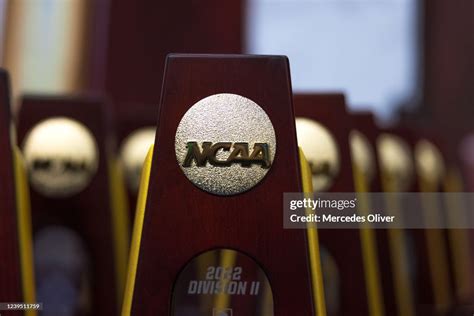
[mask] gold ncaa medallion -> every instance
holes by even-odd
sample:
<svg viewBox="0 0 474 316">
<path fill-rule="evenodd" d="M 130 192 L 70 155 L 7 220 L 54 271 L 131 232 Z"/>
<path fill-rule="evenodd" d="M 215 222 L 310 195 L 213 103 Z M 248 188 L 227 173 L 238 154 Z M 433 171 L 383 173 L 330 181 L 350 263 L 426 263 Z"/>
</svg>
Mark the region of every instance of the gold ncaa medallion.
<svg viewBox="0 0 474 316">
<path fill-rule="evenodd" d="M 23 146 L 23 150 L 32 186 L 38 192 L 49 197 L 67 197 L 79 193 L 88 185 L 98 168 L 98 147 L 92 134 L 84 125 L 74 120 L 63 117 L 58 117 L 45 120 L 33 127 L 26 137 Z"/>
<path fill-rule="evenodd" d="M 260 106 L 251 100 L 240 95 L 224 93 L 210 96 L 199 101 L 195 104 L 185 113 L 178 126 L 175 141 L 175 153 L 180 167 L 187 178 L 199 188 L 213 194 L 222 195 L 232 195 L 247 191 L 259 183 L 265 176 L 271 167 L 276 151 L 276 140 L 274 128 L 268 116 Z"/>
</svg>

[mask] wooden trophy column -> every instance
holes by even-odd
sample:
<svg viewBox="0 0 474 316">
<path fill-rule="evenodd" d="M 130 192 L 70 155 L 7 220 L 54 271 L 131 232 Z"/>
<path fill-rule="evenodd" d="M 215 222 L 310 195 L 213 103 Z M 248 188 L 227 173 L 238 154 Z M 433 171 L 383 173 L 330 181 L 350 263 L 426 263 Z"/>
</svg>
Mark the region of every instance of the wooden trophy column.
<svg viewBox="0 0 474 316">
<path fill-rule="evenodd" d="M 447 313 L 455 303 L 456 293 L 454 263 L 451 251 L 449 234 L 451 230 L 445 229 L 426 229 L 424 232 L 425 244 L 427 248 L 428 262 L 431 264 L 426 268 L 430 273 L 431 288 L 433 292 L 433 300 L 436 310 L 439 314 Z M 444 155 L 441 151 L 442 145 L 441 139 L 433 133 L 426 130 L 415 130 L 416 142 L 414 146 L 414 155 L 418 179 L 419 191 L 423 193 L 436 192 L 443 192 L 444 188 L 443 183 L 446 176 L 447 163 Z M 444 199 L 426 195 L 422 195 L 421 200 L 421 209 L 424 213 L 423 218 L 427 225 L 441 226 L 443 222 L 448 223 L 449 217 L 449 210 L 445 208 Z"/>
<path fill-rule="evenodd" d="M 283 230 L 283 192 L 302 192 L 292 101 L 292 96 L 288 63 L 286 57 L 272 56 L 223 55 L 170 55 L 167 59 L 154 148 L 145 164 L 132 245 L 132 252 L 123 315 L 280 315 L 313 315 L 313 305 L 311 297 L 311 277 L 304 230 Z M 242 295 L 233 295 L 231 290 L 219 291 L 221 295 L 206 295 L 202 284 L 216 286 L 215 280 L 238 284 Z M 257 293 L 252 285 L 258 279 L 261 286 Z"/>
<path fill-rule="evenodd" d="M 297 118 L 298 140 L 299 144 L 305 152 L 308 160 L 312 164 L 313 180 L 313 188 L 317 198 L 317 192 L 355 192 L 349 138 L 350 131 L 353 124 L 351 117 L 347 114 L 344 95 L 340 94 L 300 94 L 294 96 L 295 113 Z M 321 259 L 324 272 L 338 270 L 334 273 L 325 273 L 325 284 L 328 309 L 328 315 L 347 315 L 351 314 L 364 315 L 373 314 L 381 308 L 379 302 L 373 302 L 378 297 L 368 296 L 368 284 L 364 266 L 366 264 L 362 249 L 361 232 L 355 229 L 319 229 L 321 245 L 324 250 Z M 334 284 L 332 292 L 328 288 L 329 284 Z"/>
<path fill-rule="evenodd" d="M 415 229 L 409 228 L 407 229 L 387 229 L 392 253 L 392 266 L 394 270 L 394 282 L 397 300 L 398 315 L 421 315 L 442 314 L 447 310 L 452 292 L 449 277 L 449 270 L 446 260 L 446 246 L 443 241 L 435 246 L 432 242 L 432 229 Z M 418 137 L 413 131 L 404 127 L 398 126 L 396 127 L 383 129 L 377 139 L 378 151 L 381 164 L 381 178 L 384 191 L 389 192 L 421 192 L 422 187 L 416 166 L 414 152 Z M 395 209 L 416 209 L 424 213 L 426 205 L 422 197 L 416 200 L 416 205 L 408 205 L 404 199 L 395 197 L 391 195 L 387 195 L 386 203 L 388 208 Z M 438 270 L 439 274 L 433 274 L 433 266 Z"/>
<path fill-rule="evenodd" d="M 35 303 L 33 266 L 31 244 L 31 229 L 28 188 L 19 152 L 16 146 L 12 121 L 10 113 L 10 101 L 9 80 L 7 72 L 0 68 L 0 146 L 1 150 L 0 159 L 0 252 L 2 257 L 0 266 L 0 303 L 16 303 L 20 302 Z M 0 314 L 11 315 L 9 314 L 21 315 L 22 311 L 5 311 L 1 310 Z M 23 315 L 37 315 L 34 311 L 29 310 Z"/>
<path fill-rule="evenodd" d="M 368 155 L 374 157 L 366 166 L 371 169 L 366 171 L 367 189 L 368 192 L 382 192 L 381 174 L 380 163 L 377 153 L 377 138 L 379 134 L 379 129 L 375 122 L 374 114 L 368 112 L 356 112 L 351 114 L 352 120 L 354 124 L 354 131 L 360 133 L 361 140 L 359 142 L 363 141 L 367 142 Z M 376 248 L 380 281 L 381 289 L 381 295 L 383 296 L 384 310 L 384 315 L 397 315 L 397 306 L 395 291 L 395 286 L 393 280 L 394 268 L 390 259 L 391 256 L 388 229 L 378 229 L 374 231 L 376 238 Z M 351 143 L 355 148 L 356 137 L 354 132 L 351 132 Z M 368 202 L 376 202 L 372 200 Z"/>
<path fill-rule="evenodd" d="M 45 308 L 55 308 L 58 301 L 55 297 L 63 294 L 60 289 L 47 290 L 57 282 L 56 274 L 61 276 L 61 285 L 74 292 L 67 297 L 72 303 L 67 307 L 73 310 L 74 315 L 117 315 L 121 305 L 125 276 L 129 236 L 125 195 L 121 178 L 117 173 L 113 145 L 111 138 L 111 119 L 105 103 L 101 99 L 92 97 L 63 97 L 29 96 L 23 99 L 19 114 L 19 138 L 29 171 L 31 188 L 33 226 L 37 277 L 38 299 L 49 300 Z M 66 299 L 60 299 L 61 303 Z"/>
</svg>

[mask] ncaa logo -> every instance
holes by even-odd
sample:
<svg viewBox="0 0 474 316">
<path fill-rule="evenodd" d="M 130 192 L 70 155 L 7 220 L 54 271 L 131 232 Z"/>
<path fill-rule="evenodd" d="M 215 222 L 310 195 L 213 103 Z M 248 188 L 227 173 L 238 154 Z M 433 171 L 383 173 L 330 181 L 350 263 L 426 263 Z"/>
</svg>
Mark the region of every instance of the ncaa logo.
<svg viewBox="0 0 474 316">
<path fill-rule="evenodd" d="M 32 128 L 25 138 L 23 146 L 23 151 L 28 170 L 31 184 L 36 191 L 48 197 L 57 198 L 69 197 L 78 193 L 85 189 L 91 181 L 98 169 L 99 151 L 94 136 L 81 122 L 65 117 L 53 117 L 40 122 Z"/>
<path fill-rule="evenodd" d="M 271 167 L 276 151 L 276 140 L 274 128 L 268 116 L 260 106 L 251 100 L 240 95 L 223 93 L 210 96 L 199 101 L 195 104 L 185 113 L 178 126 L 175 141 L 175 152 L 178 163 L 185 176 L 195 185 L 201 189 L 216 195 L 232 195 L 247 191 L 259 183 L 265 176 Z"/>
</svg>

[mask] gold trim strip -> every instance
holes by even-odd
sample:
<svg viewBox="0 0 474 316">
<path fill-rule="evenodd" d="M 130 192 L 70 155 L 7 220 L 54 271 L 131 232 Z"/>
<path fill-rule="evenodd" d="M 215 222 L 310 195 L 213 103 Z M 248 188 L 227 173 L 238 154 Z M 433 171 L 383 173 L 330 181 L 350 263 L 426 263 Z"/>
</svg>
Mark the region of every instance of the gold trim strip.
<svg viewBox="0 0 474 316">
<path fill-rule="evenodd" d="M 126 286 L 125 288 L 124 301 L 121 316 L 127 316 L 131 315 L 131 311 L 138 263 L 140 248 L 145 212 L 150 176 L 154 146 L 152 145 L 149 150 L 143 166 L 141 178 L 135 218 L 130 252 Z"/>
<path fill-rule="evenodd" d="M 449 267 L 447 256 L 447 247 L 445 239 L 443 235 L 443 231 L 439 229 L 425 229 L 425 235 L 427 246 L 430 272 L 436 308 L 439 312 L 446 312 L 452 302 L 449 290 L 450 286 Z M 424 214 L 424 218 L 426 224 L 435 226 L 441 214 L 440 211 L 438 201 L 429 196 L 423 196 L 421 200 L 422 210 Z M 420 176 L 419 180 L 421 192 L 437 192 L 437 184 L 430 181 Z"/>
<path fill-rule="evenodd" d="M 451 248 L 451 253 L 454 264 L 454 273 L 457 299 L 462 302 L 468 299 L 472 290 L 469 275 L 470 274 L 471 258 L 469 254 L 470 244 L 468 231 L 464 229 L 449 229 L 449 241 Z M 463 192 L 464 190 L 462 178 L 460 171 L 454 168 L 449 168 L 444 183 L 445 192 Z M 461 210 L 464 211 L 465 205 L 463 205 L 463 201 L 449 196 L 445 201 L 445 205 L 450 222 L 454 225 L 457 223 L 464 223 L 465 218 L 455 218 L 452 214 L 462 213 Z M 451 212 L 448 210 L 455 210 L 458 212 Z"/>
<path fill-rule="evenodd" d="M 128 208 L 129 203 L 127 198 L 122 170 L 117 159 L 111 159 L 108 164 L 109 184 L 110 192 L 111 214 L 114 242 L 114 246 L 117 286 L 117 301 L 119 304 L 118 308 L 120 309 L 123 298 L 127 272 L 127 265 L 129 246 L 130 230 L 129 232 L 130 222 Z"/>
<path fill-rule="evenodd" d="M 375 231 L 367 225 L 363 225 L 360 229 L 361 246 L 363 255 L 363 262 L 365 274 L 367 295 L 369 307 L 369 314 L 375 316 L 384 316 L 384 303 L 381 289 L 379 265 L 377 260 L 378 258 L 377 250 L 375 240 Z M 359 210 L 369 210 L 371 204 L 369 199 L 366 194 L 368 191 L 368 182 L 364 174 L 355 163 L 353 167 L 354 182 L 358 198 Z M 367 216 L 367 211 L 362 214 Z"/>
<path fill-rule="evenodd" d="M 34 282 L 35 278 L 34 273 L 32 237 L 31 216 L 31 212 L 29 192 L 27 177 L 20 151 L 16 146 L 13 149 L 15 183 L 16 194 L 17 219 L 21 268 L 23 296 L 24 302 L 29 303 L 35 303 L 36 299 L 35 286 Z M 25 310 L 25 316 L 33 316 L 37 315 L 36 310 Z"/>
<path fill-rule="evenodd" d="M 225 249 L 221 251 L 221 256 L 219 265 L 223 267 L 230 267 L 234 266 L 237 259 L 237 252 Z M 215 302 L 214 304 L 215 308 L 220 309 L 228 308 L 230 306 L 231 298 L 229 294 L 218 294 L 215 298 Z M 221 282 L 225 282 L 225 278 L 221 278 Z"/>
<path fill-rule="evenodd" d="M 308 250 L 310 265 L 311 278 L 313 301 L 314 306 L 316 310 L 316 315 L 320 316 L 324 316 L 327 314 L 326 309 L 325 297 L 323 281 L 318 234 L 316 225 L 308 223 L 307 234 Z M 301 148 L 299 148 L 299 160 L 302 183 L 303 193 L 309 194 L 313 194 L 312 179 L 312 175 L 310 167 Z M 306 212 L 308 214 L 314 211 L 307 209 Z"/>
<path fill-rule="evenodd" d="M 398 315 L 403 316 L 414 316 L 415 312 L 411 284 L 409 277 L 408 261 L 405 235 L 402 229 L 387 229 L 391 264 L 394 270 L 393 275 L 394 288 L 398 310 Z M 382 187 L 385 192 L 397 192 L 398 188 L 396 179 L 382 172 L 381 175 Z M 391 209 L 397 212 L 401 207 L 400 202 L 392 196 L 388 195 L 386 202 L 387 209 Z"/>
</svg>

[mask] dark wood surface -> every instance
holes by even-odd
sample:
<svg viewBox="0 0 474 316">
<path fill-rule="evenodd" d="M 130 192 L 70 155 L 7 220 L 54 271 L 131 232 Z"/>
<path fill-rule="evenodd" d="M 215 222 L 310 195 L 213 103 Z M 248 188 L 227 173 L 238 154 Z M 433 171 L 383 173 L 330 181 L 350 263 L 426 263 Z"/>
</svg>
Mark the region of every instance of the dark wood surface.
<svg viewBox="0 0 474 316">
<path fill-rule="evenodd" d="M 10 131 L 11 125 L 9 80 L 8 75 L 5 70 L 0 69 L 0 146 L 1 150 L 0 157 L 0 252 L 1 256 L 0 273 L 0 302 L 22 302 L 23 298 L 21 281 L 21 277 L 17 223 L 16 197 L 13 166 L 13 157 Z"/>
<path fill-rule="evenodd" d="M 285 57 L 217 55 L 188 56 L 184 55 L 170 55 L 167 60 L 162 97 L 159 109 L 158 127 L 149 188 L 131 315 L 169 315 L 171 294 L 174 281 L 184 264 L 199 253 L 212 248 L 229 248 L 239 250 L 254 258 L 264 269 L 272 286 L 274 301 L 275 315 L 312 315 L 312 308 L 305 232 L 301 230 L 283 230 L 282 206 L 283 192 L 301 191 L 298 157 L 288 62 Z M 174 146 L 176 129 L 183 115 L 194 103 L 210 95 L 223 92 L 239 94 L 253 100 L 266 111 L 275 128 L 278 149 L 272 167 L 264 179 L 249 192 L 227 197 L 212 195 L 197 188 L 184 175 L 176 161 Z M 157 79 L 154 84 L 159 87 L 160 83 Z"/>
<path fill-rule="evenodd" d="M 358 230 L 348 229 L 319 229 L 321 247 L 325 247 L 334 258 L 340 275 L 340 315 L 348 315 L 352 314 L 363 315 L 368 315 L 368 301 L 366 289 L 360 235 Z M 333 135 L 338 146 L 340 158 L 340 172 L 327 192 L 355 192 L 353 178 L 352 163 L 349 142 L 349 134 L 353 125 L 352 119 L 347 113 L 344 95 L 340 94 L 297 94 L 293 97 L 296 117 L 304 117 L 317 121 L 328 129 Z"/>
<path fill-rule="evenodd" d="M 166 57 L 167 53 L 242 53 L 244 45 L 245 15 L 246 0 L 233 0 L 229 1 L 211 0 L 203 1 L 187 0 L 174 2 L 148 1 L 105 0 L 93 3 L 96 10 L 94 18 L 95 27 L 90 29 L 94 36 L 92 63 L 96 66 L 91 70 L 90 79 L 92 87 L 110 95 L 116 107 L 120 108 L 128 102 L 136 102 L 156 104 L 160 101 L 160 92 Z"/>
<path fill-rule="evenodd" d="M 133 132 L 143 127 L 156 126 L 156 119 L 158 115 L 158 103 L 154 104 L 132 103 L 124 103 L 115 111 L 117 138 L 119 144 L 122 144 L 123 140 Z"/>
<path fill-rule="evenodd" d="M 89 253 L 92 264 L 92 315 L 118 315 L 119 305 L 117 298 L 114 245 L 111 221 L 111 209 L 107 163 L 111 148 L 109 141 L 111 126 L 108 111 L 105 103 L 100 99 L 93 97 L 64 97 L 26 96 L 22 101 L 18 117 L 18 132 L 19 144 L 22 144 L 28 132 L 38 123 L 48 118 L 60 116 L 71 118 L 80 122 L 87 127 L 94 136 L 98 146 L 99 158 L 98 171 L 85 190 L 69 198 L 48 198 L 31 188 L 33 234 L 50 225 L 59 225 L 67 227 L 78 233 L 82 238 Z"/>
<path fill-rule="evenodd" d="M 454 168 L 450 171 L 455 172 L 460 171 L 460 189 L 464 192 L 469 192 L 468 180 L 470 173 L 466 171 L 461 159 L 457 144 L 456 142 L 449 142 L 446 135 L 439 135 L 439 131 L 436 137 L 440 140 L 437 144 L 440 148 L 447 168 Z M 474 262 L 474 258 L 472 255 L 474 252 L 474 230 L 470 229 L 464 232 L 468 235 L 469 249 L 465 250 L 471 263 L 470 272 L 467 276 L 469 280 L 470 284 L 474 284 L 474 275 L 472 265 Z M 472 304 L 474 301 L 474 288 L 471 286 L 465 298 L 461 298 L 457 303 L 462 304 Z M 474 171 L 470 174 L 474 175 Z"/>
<path fill-rule="evenodd" d="M 474 58 L 474 40 L 472 35 L 474 30 L 474 3 L 470 0 L 457 0 L 457 5 L 453 6 L 442 0 L 423 1 L 422 10 L 423 20 L 423 68 L 422 72 L 423 78 L 423 99 L 420 103 L 420 109 L 417 118 L 417 125 L 424 124 L 437 127 L 449 141 L 458 145 L 464 136 L 473 131 L 474 108 L 472 105 L 474 101 Z"/>
</svg>

